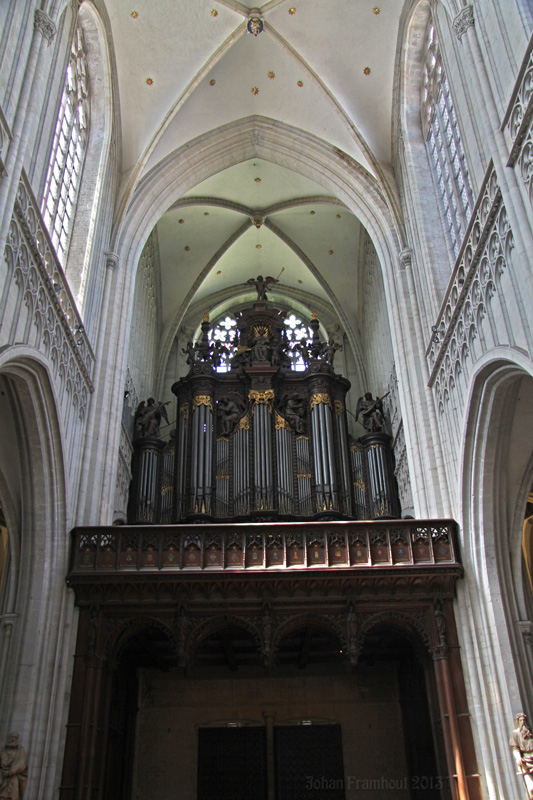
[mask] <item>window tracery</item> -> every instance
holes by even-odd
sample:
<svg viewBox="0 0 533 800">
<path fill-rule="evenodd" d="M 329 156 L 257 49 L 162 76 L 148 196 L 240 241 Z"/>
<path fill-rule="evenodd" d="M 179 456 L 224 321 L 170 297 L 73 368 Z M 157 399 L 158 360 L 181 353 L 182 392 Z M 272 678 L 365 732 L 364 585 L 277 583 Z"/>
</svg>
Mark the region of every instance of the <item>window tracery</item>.
<svg viewBox="0 0 533 800">
<path fill-rule="evenodd" d="M 64 265 L 68 249 L 76 207 L 87 145 L 90 108 L 86 56 L 82 31 L 78 26 L 74 37 L 71 49 L 50 158 L 41 211 L 60 262 Z"/>
<path fill-rule="evenodd" d="M 284 320 L 285 327 L 284 332 L 285 340 L 287 345 L 286 352 L 291 362 L 291 371 L 305 371 L 306 365 L 304 358 L 305 348 L 310 347 L 312 343 L 312 331 L 309 326 L 293 313 L 289 313 Z M 220 362 L 216 367 L 216 371 L 221 373 L 228 372 L 231 367 L 230 360 L 238 350 L 238 339 L 237 322 L 234 317 L 228 315 L 218 320 L 208 334 L 209 342 L 217 343 Z"/>
<path fill-rule="evenodd" d="M 424 136 L 450 248 L 456 259 L 474 206 L 472 188 L 451 91 L 444 67 L 434 22 L 430 21 L 427 34 L 424 74 L 422 93 L 422 120 Z"/>
</svg>

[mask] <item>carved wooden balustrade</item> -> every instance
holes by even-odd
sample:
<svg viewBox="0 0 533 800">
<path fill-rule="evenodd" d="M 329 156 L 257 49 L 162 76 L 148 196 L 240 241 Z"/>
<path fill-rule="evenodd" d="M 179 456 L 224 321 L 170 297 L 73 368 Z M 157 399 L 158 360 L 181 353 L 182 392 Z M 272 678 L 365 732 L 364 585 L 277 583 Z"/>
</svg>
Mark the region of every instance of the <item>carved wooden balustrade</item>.
<svg viewBox="0 0 533 800">
<path fill-rule="evenodd" d="M 403 570 L 421 567 L 460 567 L 455 523 L 450 520 L 396 520 L 384 522 L 349 522 L 245 524 L 227 525 L 220 524 L 149 527 L 137 526 L 80 528 L 74 529 L 71 568 L 68 583 L 76 583 L 81 578 L 131 574 L 194 572 L 330 569 Z"/>
</svg>

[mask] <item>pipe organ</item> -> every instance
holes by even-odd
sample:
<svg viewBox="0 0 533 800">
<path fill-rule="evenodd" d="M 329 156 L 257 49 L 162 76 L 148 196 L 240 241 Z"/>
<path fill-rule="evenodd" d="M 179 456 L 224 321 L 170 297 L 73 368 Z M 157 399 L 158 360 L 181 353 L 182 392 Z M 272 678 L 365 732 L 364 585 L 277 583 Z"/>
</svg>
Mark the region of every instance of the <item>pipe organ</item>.
<svg viewBox="0 0 533 800">
<path fill-rule="evenodd" d="M 177 398 L 177 421 L 171 444 L 165 447 L 158 438 L 143 435 L 134 442 L 133 480 L 130 495 L 130 523 L 228 520 L 353 519 L 397 518 L 398 504 L 389 435 L 376 429 L 354 441 L 348 434 L 345 399 L 350 383 L 332 369 L 335 345 L 320 340 L 318 319 L 312 315 L 310 339 L 289 343 L 284 324 L 284 313 L 261 299 L 240 312 L 227 371 L 219 371 L 222 356 L 227 356 L 219 342 L 209 340 L 210 320 L 203 319 L 199 341 L 187 345 L 189 372 L 171 387 Z M 306 367 L 300 372 L 290 368 L 297 351 Z M 169 463 L 173 459 L 172 499 L 169 495 Z"/>
</svg>

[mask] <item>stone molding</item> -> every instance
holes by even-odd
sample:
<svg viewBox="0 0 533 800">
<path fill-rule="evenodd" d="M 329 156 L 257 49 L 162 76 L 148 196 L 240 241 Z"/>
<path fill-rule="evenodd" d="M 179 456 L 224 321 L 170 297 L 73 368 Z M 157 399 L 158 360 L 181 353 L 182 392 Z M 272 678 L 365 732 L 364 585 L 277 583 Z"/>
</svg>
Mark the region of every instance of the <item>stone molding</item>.
<svg viewBox="0 0 533 800">
<path fill-rule="evenodd" d="M 47 13 L 37 8 L 34 15 L 34 30 L 40 32 L 43 37 L 47 40 L 49 47 L 57 34 L 57 27 Z"/>
<path fill-rule="evenodd" d="M 30 331 L 33 326 L 32 344 L 50 361 L 52 375 L 57 383 L 60 396 L 66 391 L 81 420 L 85 416 L 89 395 L 93 390 L 92 377 L 95 359 L 72 295 L 25 175 L 23 175 L 19 185 L 5 249 L 5 258 L 8 274 L 13 279 L 5 285 L 18 287 L 17 296 L 14 301 L 17 314 L 22 314 L 25 305 L 27 318 L 25 341 L 30 341 Z"/>
<path fill-rule="evenodd" d="M 443 338 L 436 342 L 433 336 L 426 352 L 430 373 L 429 386 L 434 388 L 438 409 L 442 414 L 459 374 L 470 370 L 472 365 L 470 352 L 473 341 L 478 338 L 481 324 L 487 314 L 493 316 L 491 298 L 501 293 L 501 276 L 507 270 L 510 253 L 513 247 L 513 236 L 494 169 L 491 163 L 473 214 L 435 327 L 443 333 Z M 486 348 L 485 339 L 480 337 L 480 348 Z M 495 331 L 497 327 L 495 319 L 490 319 Z"/>
<path fill-rule="evenodd" d="M 474 26 L 474 20 L 473 5 L 466 5 L 453 20 L 453 29 L 458 40 L 461 41 L 462 37 L 469 27 Z"/>
</svg>

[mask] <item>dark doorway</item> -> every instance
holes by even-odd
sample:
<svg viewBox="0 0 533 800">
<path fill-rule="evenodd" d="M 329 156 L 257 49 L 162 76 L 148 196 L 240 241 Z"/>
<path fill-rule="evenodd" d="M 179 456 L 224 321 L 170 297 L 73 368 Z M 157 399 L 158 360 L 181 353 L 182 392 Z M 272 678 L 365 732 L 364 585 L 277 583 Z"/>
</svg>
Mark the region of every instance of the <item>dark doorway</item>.
<svg viewBox="0 0 533 800">
<path fill-rule="evenodd" d="M 204 728 L 199 730 L 198 765 L 198 800 L 266 800 L 267 794 L 266 755 L 266 743 L 265 728 L 254 727 L 221 728 Z"/>
<path fill-rule="evenodd" d="M 276 771 L 276 800 L 345 800 L 341 729 L 340 725 L 311 725 L 309 726 L 282 726 L 274 728 L 274 744 Z"/>
</svg>

